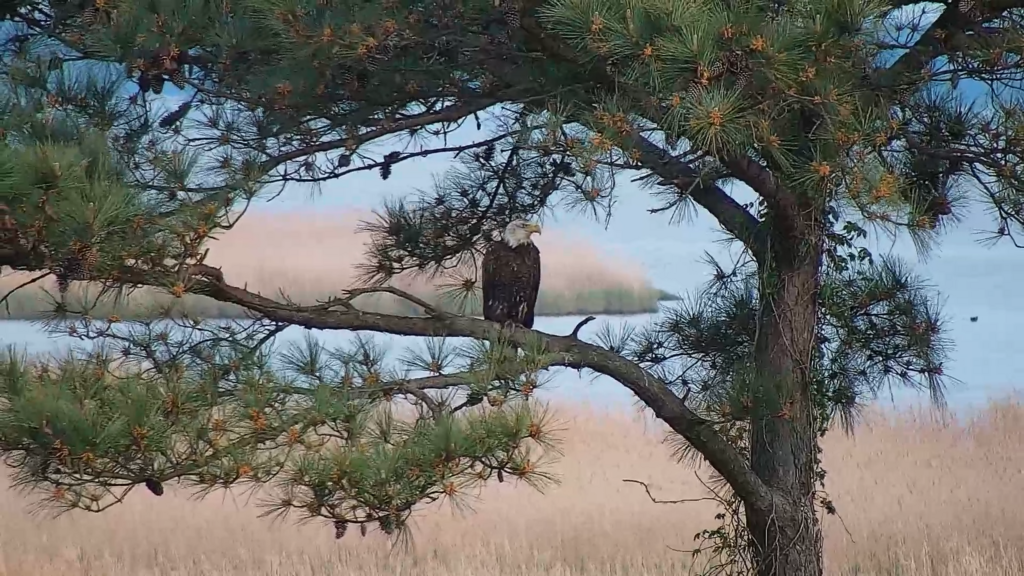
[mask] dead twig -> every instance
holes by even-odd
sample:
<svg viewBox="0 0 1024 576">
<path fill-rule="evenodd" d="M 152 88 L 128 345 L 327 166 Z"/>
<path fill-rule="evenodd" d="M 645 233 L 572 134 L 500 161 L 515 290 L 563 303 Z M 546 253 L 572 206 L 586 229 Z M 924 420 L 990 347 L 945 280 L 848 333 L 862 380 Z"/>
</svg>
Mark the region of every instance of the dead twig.
<svg viewBox="0 0 1024 576">
<path fill-rule="evenodd" d="M 379 287 L 368 287 L 348 289 L 344 292 L 348 295 L 344 300 L 349 303 L 357 297 L 362 295 L 376 293 L 385 293 L 393 295 L 406 300 L 422 308 L 429 316 L 436 317 L 443 317 L 448 315 L 428 302 L 412 294 L 397 288 L 390 286 L 381 286 Z"/>
<path fill-rule="evenodd" d="M 675 504 L 692 503 L 704 501 L 720 502 L 717 498 L 709 497 L 693 498 L 673 500 L 659 500 L 653 495 L 648 484 L 642 481 L 631 479 L 623 479 L 621 482 L 637 484 L 643 487 L 647 495 L 652 502 L 658 504 Z"/>
<path fill-rule="evenodd" d="M 11 313 L 9 303 L 9 297 L 19 290 L 39 281 L 51 275 L 52 272 L 47 271 L 20 284 L 9 291 L 0 299 L 0 303 L 4 304 L 8 317 Z"/>
<path fill-rule="evenodd" d="M 596 317 L 591 315 L 592 316 L 588 316 L 578 323 L 573 330 L 568 336 L 570 338 L 578 339 L 578 336 L 581 329 L 589 323 L 597 319 Z"/>
</svg>

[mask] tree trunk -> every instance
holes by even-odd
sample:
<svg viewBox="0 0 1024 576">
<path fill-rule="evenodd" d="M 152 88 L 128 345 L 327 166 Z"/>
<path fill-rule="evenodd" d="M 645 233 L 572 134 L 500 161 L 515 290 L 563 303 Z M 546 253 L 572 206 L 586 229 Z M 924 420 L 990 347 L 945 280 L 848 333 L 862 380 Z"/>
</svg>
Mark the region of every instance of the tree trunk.
<svg viewBox="0 0 1024 576">
<path fill-rule="evenodd" d="M 775 249 L 770 266 L 763 266 L 761 327 L 756 344 L 756 369 L 750 446 L 751 468 L 774 493 L 774 501 L 768 509 L 746 506 L 747 524 L 753 540 L 758 576 L 819 576 L 823 573 L 821 534 L 814 507 L 815 477 L 818 459 L 815 409 L 811 394 L 811 367 L 815 350 L 821 251 L 818 231 L 803 229 L 800 234 L 777 239 L 776 246 L 790 248 L 791 252 Z"/>
</svg>

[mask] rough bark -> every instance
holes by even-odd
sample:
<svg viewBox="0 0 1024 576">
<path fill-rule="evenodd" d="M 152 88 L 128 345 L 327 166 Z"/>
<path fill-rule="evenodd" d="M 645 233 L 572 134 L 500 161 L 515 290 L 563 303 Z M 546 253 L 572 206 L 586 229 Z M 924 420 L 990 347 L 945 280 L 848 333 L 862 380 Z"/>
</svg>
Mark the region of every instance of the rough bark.
<svg viewBox="0 0 1024 576">
<path fill-rule="evenodd" d="M 759 576 L 818 576 L 822 574 L 821 535 L 814 507 L 815 473 L 817 463 L 815 410 L 811 395 L 811 368 L 818 316 L 819 271 L 821 262 L 820 231 L 814 226 L 797 226 L 797 230 L 780 223 L 775 240 L 772 261 L 761 266 L 766 267 L 761 330 L 757 343 L 758 383 L 761 388 L 751 434 L 751 468 L 773 494 L 772 504 L 766 508 L 746 503 L 747 522 L 755 548 Z"/>
</svg>

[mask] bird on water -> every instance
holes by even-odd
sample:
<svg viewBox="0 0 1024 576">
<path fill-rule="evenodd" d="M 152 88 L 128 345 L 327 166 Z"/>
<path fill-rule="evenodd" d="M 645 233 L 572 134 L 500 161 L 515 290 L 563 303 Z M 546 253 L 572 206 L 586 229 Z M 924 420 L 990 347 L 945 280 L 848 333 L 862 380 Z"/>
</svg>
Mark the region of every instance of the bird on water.
<svg viewBox="0 0 1024 576">
<path fill-rule="evenodd" d="M 511 324 L 529 328 L 533 326 L 541 276 L 541 264 L 539 250 L 532 240 L 532 234 L 541 234 L 541 225 L 518 218 L 507 225 L 500 239 L 493 241 L 484 254 L 482 265 L 482 284 L 483 314 L 485 319 L 505 325 Z"/>
</svg>

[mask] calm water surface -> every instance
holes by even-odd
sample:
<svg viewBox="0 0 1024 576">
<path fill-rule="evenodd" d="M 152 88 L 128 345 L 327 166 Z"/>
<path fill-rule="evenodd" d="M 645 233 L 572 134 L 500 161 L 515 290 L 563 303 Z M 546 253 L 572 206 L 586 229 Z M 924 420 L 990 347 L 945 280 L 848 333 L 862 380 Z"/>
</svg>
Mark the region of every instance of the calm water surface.
<svg viewBox="0 0 1024 576">
<path fill-rule="evenodd" d="M 950 334 L 956 344 L 952 361 L 948 366 L 947 373 L 964 382 L 952 384 L 947 394 L 950 407 L 959 414 L 964 416 L 994 400 L 1017 393 L 1017 376 L 1024 372 L 1024 357 L 1012 353 L 1016 340 L 1005 336 L 1013 333 L 1013 316 L 994 314 L 985 318 L 985 322 L 972 323 L 964 319 L 952 318 L 949 323 Z M 609 378 L 565 369 L 555 369 L 549 372 L 550 382 L 544 386 L 545 396 L 551 399 L 570 400 L 605 408 L 630 408 L 636 400 L 629 391 Z M 67 349 L 79 343 L 66 337 L 48 335 L 38 324 L 19 321 L 0 322 L 0 344 L 13 343 L 30 352 L 49 353 Z M 928 404 L 928 397 L 913 391 L 895 390 L 891 396 L 887 393 L 876 401 L 885 405 L 903 407 Z M 538 318 L 537 329 L 554 334 L 567 334 L 582 317 Z M 329 347 L 344 345 L 354 337 L 352 333 L 343 331 L 308 331 Z M 600 322 L 643 324 L 653 319 L 654 314 L 602 318 L 585 329 L 584 336 L 595 333 Z M 377 335 L 377 339 L 398 356 L 407 346 L 416 346 L 417 338 Z M 290 328 L 279 336 L 277 342 L 279 346 L 302 341 L 307 331 L 300 328 Z M 987 376 L 971 378 L 971 374 Z"/>
</svg>

